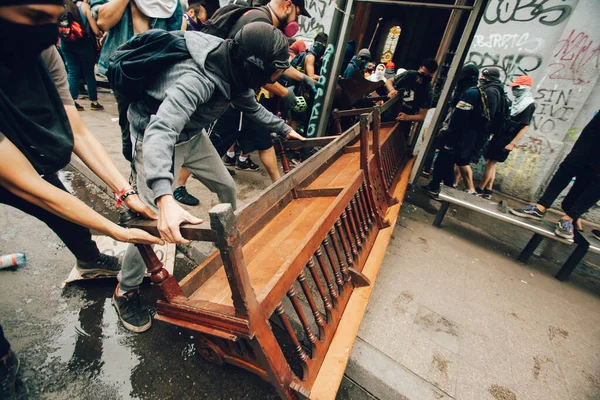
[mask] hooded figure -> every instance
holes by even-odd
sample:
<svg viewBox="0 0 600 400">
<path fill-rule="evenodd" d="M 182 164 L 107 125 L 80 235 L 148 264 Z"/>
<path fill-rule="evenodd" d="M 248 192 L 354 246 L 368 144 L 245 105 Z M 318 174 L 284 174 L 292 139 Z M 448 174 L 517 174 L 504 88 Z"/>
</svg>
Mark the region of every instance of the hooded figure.
<svg viewBox="0 0 600 400">
<path fill-rule="evenodd" d="M 368 80 L 372 81 L 373 82 L 386 81 L 385 74 L 385 65 L 383 64 L 378 64 L 373 74 L 369 76 Z"/>
<path fill-rule="evenodd" d="M 352 58 L 343 75 L 343 79 L 349 79 L 354 76 L 358 76 L 362 77 L 366 67 L 367 62 L 371 60 L 371 54 L 369 50 L 365 48 L 362 48 L 355 57 Z"/>
</svg>

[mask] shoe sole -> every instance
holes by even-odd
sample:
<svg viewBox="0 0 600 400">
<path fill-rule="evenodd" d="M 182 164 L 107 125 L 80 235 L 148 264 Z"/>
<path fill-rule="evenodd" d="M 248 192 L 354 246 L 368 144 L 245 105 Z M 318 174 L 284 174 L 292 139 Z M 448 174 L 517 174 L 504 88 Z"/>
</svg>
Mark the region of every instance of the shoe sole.
<svg viewBox="0 0 600 400">
<path fill-rule="evenodd" d="M 540 221 L 544 218 L 524 213 L 521 213 L 513 209 L 511 209 L 509 210 L 511 214 L 524 218 L 536 220 Z"/>
<path fill-rule="evenodd" d="M 76 267 L 77 271 L 85 278 L 111 277 L 116 277 L 120 271 L 109 271 L 102 269 L 81 269 L 78 267 Z"/>
<path fill-rule="evenodd" d="M 573 240 L 575 235 L 571 234 L 564 233 L 557 228 L 554 233 L 558 236 L 565 239 L 569 240 Z"/>
<path fill-rule="evenodd" d="M 91 111 L 104 111 L 103 107 L 102 109 L 98 109 L 90 108 Z"/>
<path fill-rule="evenodd" d="M 116 302 L 113 297 L 111 300 L 112 304 L 116 311 L 118 315 L 120 321 L 125 328 L 135 333 L 141 333 L 146 331 L 149 330 L 152 324 L 152 317 L 147 324 L 140 327 L 135 326 L 128 323 L 123 319 L 121 317 L 120 310 Z"/>
<path fill-rule="evenodd" d="M 235 166 L 236 171 L 237 170 L 244 171 L 256 172 L 260 171 L 260 168 L 255 169 L 245 168 L 241 168 L 237 166 Z"/>
</svg>

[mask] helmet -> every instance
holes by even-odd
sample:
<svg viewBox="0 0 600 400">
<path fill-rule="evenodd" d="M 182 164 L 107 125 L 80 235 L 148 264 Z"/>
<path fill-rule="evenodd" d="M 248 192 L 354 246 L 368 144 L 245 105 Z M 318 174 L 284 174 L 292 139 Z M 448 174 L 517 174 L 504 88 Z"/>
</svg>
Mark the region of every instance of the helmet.
<svg viewBox="0 0 600 400">
<path fill-rule="evenodd" d="M 244 26 L 235 36 L 234 40 L 237 44 L 237 51 L 236 58 L 242 65 L 238 64 L 238 68 L 242 68 L 245 82 L 249 88 L 256 89 L 270 82 L 271 76 L 278 70 L 284 70 L 290 67 L 288 51 L 288 41 L 282 32 L 270 24 L 263 22 L 254 22 Z"/>
<path fill-rule="evenodd" d="M 295 112 L 302 112 L 306 110 L 307 108 L 307 103 L 304 97 L 302 96 L 298 96 L 300 97 L 296 97 L 296 102 L 293 108 L 291 109 Z"/>
</svg>

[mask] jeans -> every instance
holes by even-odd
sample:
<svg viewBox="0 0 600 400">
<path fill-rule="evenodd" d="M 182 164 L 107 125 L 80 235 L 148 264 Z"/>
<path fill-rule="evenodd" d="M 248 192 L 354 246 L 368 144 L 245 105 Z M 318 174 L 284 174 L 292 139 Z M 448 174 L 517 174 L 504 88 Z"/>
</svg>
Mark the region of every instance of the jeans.
<svg viewBox="0 0 600 400">
<path fill-rule="evenodd" d="M 13 194 L 0 186 L 0 202 L 9 205 L 35 217 L 46 224 L 51 229 L 52 229 L 79 261 L 91 261 L 96 259 L 100 253 L 95 243 L 91 238 L 91 234 L 90 230 L 60 217 Z M 62 183 L 56 174 L 44 175 L 44 179 L 56 187 L 62 190 L 67 191 Z"/>
<path fill-rule="evenodd" d="M 236 190 L 235 183 L 206 134 L 202 132 L 186 142 L 176 145 L 173 164 L 174 178 L 173 182 L 177 181 L 177 174 L 182 167 L 189 171 L 208 188 L 211 192 L 216 193 L 221 203 L 230 203 L 235 211 L 236 205 Z M 127 292 L 137 289 L 142 281 L 147 267 L 135 245 L 129 244 L 122 262 L 122 269 L 118 276 L 121 290 Z M 143 163 L 143 141 L 140 137 L 136 144 L 134 162 L 137 173 L 137 185 L 140 197 L 143 202 L 157 212 L 153 192 L 146 184 L 146 175 Z"/>
<path fill-rule="evenodd" d="M 61 48 L 65 58 L 68 76 L 70 94 L 75 101 L 79 95 L 79 80 L 83 77 L 87 86 L 89 99 L 94 102 L 97 101 L 97 87 L 94 70 L 95 62 L 95 52 L 93 40 L 90 38 L 85 38 L 72 42 L 65 41 L 61 41 Z"/>
<path fill-rule="evenodd" d="M 562 163 L 537 203 L 548 208 L 574 177 L 577 179 L 562 203 L 562 207 L 566 214 L 575 220 L 592 207 L 600 198 L 600 112 L 593 119 L 583 130 L 573 148 Z"/>
<path fill-rule="evenodd" d="M 0 358 L 4 357 L 8 352 L 10 349 L 10 344 L 5 337 L 3 331 L 1 324 L 0 327 Z"/>
</svg>

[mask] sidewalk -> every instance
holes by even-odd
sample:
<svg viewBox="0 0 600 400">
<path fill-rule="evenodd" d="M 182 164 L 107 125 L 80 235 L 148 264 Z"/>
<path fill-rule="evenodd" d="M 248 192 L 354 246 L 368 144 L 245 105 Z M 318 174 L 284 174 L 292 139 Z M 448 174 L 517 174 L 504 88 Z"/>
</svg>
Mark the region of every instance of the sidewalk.
<svg viewBox="0 0 600 400">
<path fill-rule="evenodd" d="M 515 261 L 522 244 L 521 232 L 507 224 L 496 223 L 492 226 L 479 215 L 462 211 L 453 212 L 440 230 L 431 226 L 438 203 L 413 192 L 405 201 L 356 342 L 338 398 L 377 399 L 595 399 L 600 397 L 600 281 L 573 274 L 569 282 L 558 282 L 553 276 L 559 267 L 536 257 L 526 267 Z M 472 219 L 478 219 L 474 225 L 464 222 Z M 512 244 L 501 240 L 512 236 Z M 485 230 L 493 228 L 493 237 Z M 425 207 L 418 208 L 410 202 Z"/>
</svg>

